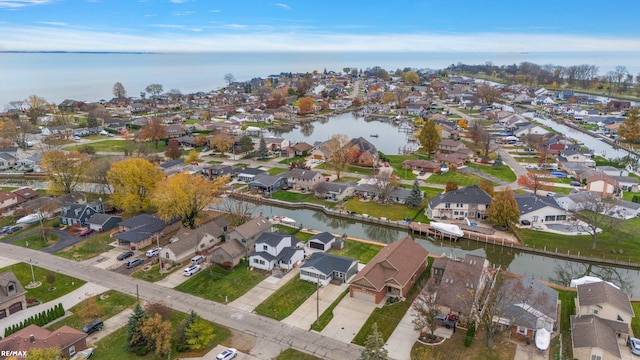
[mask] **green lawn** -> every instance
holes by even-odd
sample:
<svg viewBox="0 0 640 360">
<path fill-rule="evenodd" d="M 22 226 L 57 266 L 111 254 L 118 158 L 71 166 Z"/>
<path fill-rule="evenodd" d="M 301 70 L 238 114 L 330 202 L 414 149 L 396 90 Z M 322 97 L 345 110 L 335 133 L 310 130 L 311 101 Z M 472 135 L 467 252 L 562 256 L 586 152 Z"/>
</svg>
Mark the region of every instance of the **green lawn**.
<svg viewBox="0 0 640 360">
<path fill-rule="evenodd" d="M 521 229 L 517 230 L 518 237 L 522 243 L 530 247 L 541 249 L 546 246 L 547 250 L 553 251 L 557 248 L 559 253 L 567 253 L 576 254 L 579 252 L 581 256 L 587 256 L 597 258 L 604 258 L 614 260 L 640 262 L 640 242 L 637 241 L 637 232 L 640 227 L 640 217 L 622 221 L 616 225 L 614 232 L 610 231 L 605 231 L 597 236 L 597 250 L 591 250 L 592 240 L 590 235 L 572 236 L 542 232 L 526 229 Z"/>
<path fill-rule="evenodd" d="M 637 316 L 632 319 L 631 325 L 633 332 L 633 333 L 636 337 L 640 336 L 640 317 L 638 316 Z M 631 304 L 633 308 L 635 314 L 640 314 L 640 302 L 632 302 Z"/>
<path fill-rule="evenodd" d="M 406 160 L 414 160 L 426 158 L 418 155 L 385 155 L 390 165 L 395 169 L 397 174 L 401 179 L 406 180 L 412 180 L 416 178 L 416 175 L 410 170 L 402 169 L 402 163 Z"/>
<path fill-rule="evenodd" d="M 285 168 L 272 168 L 267 171 L 269 175 L 273 175 L 272 176 L 280 174 L 285 172 L 289 170 Z"/>
<path fill-rule="evenodd" d="M 38 250 L 42 249 L 54 244 L 59 240 L 59 236 L 55 234 L 51 233 L 46 235 L 47 242 L 45 241 L 42 234 L 38 234 L 19 239 L 11 243 L 14 245 L 31 248 L 31 249 Z"/>
<path fill-rule="evenodd" d="M 333 318 L 333 310 L 351 290 L 347 289 L 319 316 L 318 320 L 311 325 L 311 329 L 320 332 L 328 325 Z"/>
<path fill-rule="evenodd" d="M 244 262 L 230 271 L 218 265 L 213 265 L 197 274 L 193 275 L 190 279 L 177 286 L 175 289 L 187 293 L 200 297 L 222 303 L 226 301 L 230 302 L 243 295 L 252 288 L 267 277 L 268 273 L 257 270 L 249 270 Z"/>
<path fill-rule="evenodd" d="M 295 157 L 285 158 L 277 163 L 281 164 L 285 164 L 287 165 L 291 163 L 292 162 L 304 162 L 306 161 L 306 157 L 300 156 L 293 156 Z"/>
<path fill-rule="evenodd" d="M 367 167 L 349 166 L 345 171 L 341 172 L 341 175 L 345 173 L 351 173 L 365 175 L 373 175 L 376 171 L 372 168 Z M 314 170 L 333 170 L 333 168 L 331 164 L 327 162 L 323 162 L 323 163 L 316 166 Z"/>
<path fill-rule="evenodd" d="M 88 144 L 79 144 L 65 148 L 67 150 L 77 150 L 84 146 L 88 146 L 92 147 L 95 151 L 100 152 L 124 152 L 129 146 L 133 146 L 136 144 L 131 140 L 110 139 L 106 140 L 92 143 Z M 152 152 L 164 152 L 166 146 L 164 141 L 159 141 L 157 149 L 153 142 L 144 143 L 144 146 Z"/>
<path fill-rule="evenodd" d="M 271 198 L 285 201 L 290 202 L 305 202 L 317 204 L 332 208 L 336 206 L 336 202 L 328 202 L 322 199 L 315 197 L 313 193 L 303 193 L 287 191 L 282 190 L 271 194 Z"/>
<path fill-rule="evenodd" d="M 514 161 L 515 160 L 520 163 L 538 164 L 539 162 L 539 158 L 537 157 L 514 157 Z"/>
<path fill-rule="evenodd" d="M 66 309 L 73 314 L 55 323 L 48 327 L 49 330 L 54 330 L 66 325 L 76 329 L 80 329 L 90 321 L 101 319 L 104 320 L 112 317 L 125 310 L 134 306 L 136 302 L 136 298 L 113 290 L 109 290 L 102 294 L 95 296 L 96 302 L 100 310 L 93 319 L 84 319 L 79 315 L 83 306 L 85 306 L 88 300 L 83 301 L 70 309 Z"/>
<path fill-rule="evenodd" d="M 355 212 L 359 214 L 367 214 L 372 217 L 379 218 L 384 217 L 390 220 L 402 220 L 406 218 L 413 219 L 421 210 L 421 208 L 412 208 L 407 205 L 391 203 L 389 204 L 380 204 L 374 201 L 362 201 L 358 198 L 353 198 L 344 204 L 346 210 Z"/>
<path fill-rule="evenodd" d="M 435 188 L 429 187 L 423 187 L 421 186 L 420 188 L 425 194 L 428 199 L 430 199 L 442 193 L 443 193 L 444 189 Z"/>
<path fill-rule="evenodd" d="M 360 263 L 366 264 L 381 250 L 383 246 L 381 245 L 352 240 L 345 240 L 344 247 L 343 249 L 330 249 L 328 252 L 333 254 L 350 258 L 356 259 L 360 261 Z"/>
<path fill-rule="evenodd" d="M 575 306 L 575 299 L 577 296 L 577 291 L 571 291 L 561 290 L 555 289 L 558 293 L 558 297 L 561 302 L 560 334 L 562 334 L 564 354 L 563 352 L 563 358 L 568 359 L 573 359 L 572 353 L 571 342 L 570 316 L 575 314 L 576 311 Z M 551 342 L 551 353 L 556 359 L 556 356 L 559 352 L 560 346 L 559 341 L 559 337 L 555 336 Z"/>
<path fill-rule="evenodd" d="M 357 183 L 360 179 L 361 178 L 351 177 L 347 177 L 343 176 L 339 179 L 337 179 L 332 182 L 341 182 L 339 183 L 346 182 L 355 182 Z"/>
<path fill-rule="evenodd" d="M 448 181 L 453 181 L 457 183 L 459 187 L 461 187 L 479 184 L 483 179 L 473 174 L 467 174 L 454 171 L 450 171 L 445 174 L 434 174 L 425 180 L 425 183 L 438 184 L 442 184 L 446 185 Z"/>
<path fill-rule="evenodd" d="M 159 264 L 155 264 L 146 272 L 143 267 L 131 274 L 132 277 L 146 281 L 151 282 L 156 282 L 165 278 L 169 275 L 178 270 L 182 268 L 178 264 L 177 266 L 173 266 L 170 270 L 162 273 L 159 272 Z"/>
<path fill-rule="evenodd" d="M 419 286 L 426 283 L 430 275 L 431 266 L 433 262 L 433 258 L 429 257 L 427 268 L 420 276 L 416 282 L 409 291 L 407 295 L 407 299 L 404 301 L 374 309 L 372 313 L 353 340 L 352 342 L 359 345 L 364 346 L 374 324 L 377 323 L 378 330 L 381 332 L 384 340 L 388 340 L 402 318 L 406 313 L 417 296 L 419 292 Z"/>
<path fill-rule="evenodd" d="M 62 274 L 54 272 L 55 278 L 54 284 L 49 284 L 46 279 L 46 274 L 50 272 L 49 270 L 33 265 L 33 272 L 35 280 L 43 283 L 39 287 L 32 289 L 26 289 L 27 285 L 32 282 L 32 276 L 31 269 L 28 263 L 19 263 L 0 269 L 0 273 L 11 269 L 27 292 L 26 299 L 36 298 L 42 303 L 48 302 L 56 299 L 76 289 L 85 284 L 84 281 Z M 49 290 L 51 287 L 53 290 Z"/>
<path fill-rule="evenodd" d="M 468 166 L 476 169 L 482 172 L 495 177 L 503 181 L 512 182 L 516 181 L 516 176 L 514 172 L 507 166 L 503 165 L 499 167 L 495 167 L 490 165 L 468 164 Z"/>
<path fill-rule="evenodd" d="M 126 337 L 127 331 L 126 325 L 115 331 L 115 332 L 100 340 L 96 344 L 96 350 L 92 358 L 96 360 L 129 359 L 162 359 L 165 357 L 158 357 L 152 351 L 144 356 L 137 356 L 127 351 Z M 186 352 L 178 352 L 176 346 L 175 338 L 177 335 L 174 331 L 171 352 L 171 358 L 198 358 L 202 357 L 218 344 L 222 343 L 231 338 L 232 334 L 230 330 L 216 323 L 208 322 L 214 329 L 215 337 L 206 348 L 198 350 Z M 176 329 L 182 321 L 187 318 L 187 314 L 175 311 L 172 311 L 168 319 L 172 324 L 172 329 Z"/>
<path fill-rule="evenodd" d="M 86 239 L 76 244 L 71 247 L 57 253 L 55 255 L 65 258 L 78 261 L 87 260 L 111 249 L 112 248 L 109 244 L 115 240 L 109 237 L 109 233 L 100 233 L 96 234 L 94 233 Z"/>
<path fill-rule="evenodd" d="M 257 306 L 254 310 L 257 314 L 273 318 L 277 320 L 282 320 L 290 315 L 316 291 L 317 284 L 302 280 L 296 276 Z"/>
<path fill-rule="evenodd" d="M 294 349 L 290 348 L 285 350 L 276 357 L 275 356 L 274 360 L 322 360 L 322 359 Z"/>
</svg>

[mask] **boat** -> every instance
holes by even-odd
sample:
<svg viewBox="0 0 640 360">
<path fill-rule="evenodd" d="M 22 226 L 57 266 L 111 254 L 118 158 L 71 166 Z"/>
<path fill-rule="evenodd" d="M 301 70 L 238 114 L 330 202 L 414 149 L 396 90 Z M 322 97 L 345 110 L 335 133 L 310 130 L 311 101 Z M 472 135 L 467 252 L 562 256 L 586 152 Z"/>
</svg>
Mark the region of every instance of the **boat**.
<svg viewBox="0 0 640 360">
<path fill-rule="evenodd" d="M 278 221 L 282 223 L 287 223 L 292 224 L 296 222 L 294 219 L 284 216 L 274 216 L 273 218 Z"/>
<path fill-rule="evenodd" d="M 541 351 L 546 351 L 549 347 L 551 338 L 551 334 L 546 328 L 542 327 L 542 328 L 537 329 L 535 335 L 535 344 L 537 348 Z"/>
<path fill-rule="evenodd" d="M 372 134 L 369 136 L 377 138 L 379 135 L 377 134 Z"/>
<path fill-rule="evenodd" d="M 17 220 L 16 223 L 18 224 L 22 223 L 27 224 L 32 224 L 37 222 L 41 220 L 42 218 L 41 214 L 39 213 L 34 213 L 36 214 L 31 214 L 23 217 Z"/>
<path fill-rule="evenodd" d="M 464 233 L 460 228 L 458 225 L 438 222 L 431 222 L 430 225 L 434 231 L 450 236 L 461 237 L 465 234 Z"/>
</svg>

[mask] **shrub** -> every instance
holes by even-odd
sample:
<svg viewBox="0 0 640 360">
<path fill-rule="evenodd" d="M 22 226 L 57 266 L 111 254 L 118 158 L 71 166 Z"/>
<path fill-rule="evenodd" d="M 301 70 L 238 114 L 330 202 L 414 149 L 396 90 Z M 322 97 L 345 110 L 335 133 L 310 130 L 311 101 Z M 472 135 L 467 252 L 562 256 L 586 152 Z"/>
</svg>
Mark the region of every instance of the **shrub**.
<svg viewBox="0 0 640 360">
<path fill-rule="evenodd" d="M 473 339 L 475 335 L 475 327 L 476 327 L 475 323 L 471 323 L 467 331 L 464 344 L 466 347 L 470 347 L 472 343 Z"/>
</svg>

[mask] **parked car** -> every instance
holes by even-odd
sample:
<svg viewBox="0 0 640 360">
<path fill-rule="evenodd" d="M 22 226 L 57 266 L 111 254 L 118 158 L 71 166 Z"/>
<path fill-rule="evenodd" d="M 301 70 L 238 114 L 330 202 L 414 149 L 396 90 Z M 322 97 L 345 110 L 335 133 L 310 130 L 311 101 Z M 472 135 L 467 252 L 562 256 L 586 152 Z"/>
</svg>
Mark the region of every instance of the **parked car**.
<svg viewBox="0 0 640 360">
<path fill-rule="evenodd" d="M 122 261 L 128 258 L 133 256 L 134 254 L 134 252 L 132 251 L 127 251 L 122 253 L 117 256 L 117 260 Z"/>
<path fill-rule="evenodd" d="M 571 181 L 570 184 L 572 186 L 581 186 L 582 184 L 578 181 Z"/>
<path fill-rule="evenodd" d="M 22 227 L 17 225 L 14 225 L 9 227 L 6 232 L 8 234 L 12 234 L 21 230 L 22 230 Z"/>
<path fill-rule="evenodd" d="M 440 326 L 444 326 L 445 328 L 449 329 L 456 326 L 456 324 L 459 318 L 457 315 L 451 314 L 446 315 L 444 314 L 439 314 L 441 315 L 437 315 L 433 318 L 437 320 Z"/>
<path fill-rule="evenodd" d="M 94 321 L 82 328 L 82 331 L 88 334 L 91 334 L 95 332 L 99 331 L 104 327 L 104 323 L 99 320 L 95 320 L 97 321 Z"/>
<path fill-rule="evenodd" d="M 233 348 L 230 348 L 223 351 L 218 355 L 216 356 L 216 360 L 227 360 L 235 358 L 237 355 L 237 350 Z"/>
<path fill-rule="evenodd" d="M 191 265 L 183 270 L 183 275 L 188 277 L 200 271 L 201 270 L 201 266 L 199 265 Z"/>
<path fill-rule="evenodd" d="M 549 197 L 554 197 L 555 195 L 555 193 L 553 192 L 549 192 L 551 191 L 547 192 L 546 196 Z"/>
<path fill-rule="evenodd" d="M 135 258 L 127 261 L 125 264 L 127 268 L 132 268 L 139 265 L 143 264 L 145 262 L 140 258 Z"/>
<path fill-rule="evenodd" d="M 424 171 L 420 171 L 419 174 L 419 176 L 423 176 L 427 173 Z"/>
<path fill-rule="evenodd" d="M 7 233 L 11 226 L 5 226 L 0 229 L 0 234 Z"/>
<path fill-rule="evenodd" d="M 90 228 L 87 228 L 83 230 L 78 234 L 82 237 L 86 236 L 94 232 L 94 230 Z"/>
<path fill-rule="evenodd" d="M 146 256 L 149 258 L 159 255 L 159 253 L 161 249 L 162 248 L 159 247 L 151 249 L 146 252 Z"/>
<path fill-rule="evenodd" d="M 191 263 L 194 265 L 197 265 L 204 262 L 206 259 L 205 257 L 201 255 L 197 255 L 191 259 Z"/>
<path fill-rule="evenodd" d="M 630 337 L 628 339 L 628 345 L 630 346 L 631 352 L 635 355 L 640 355 L 640 339 L 636 338 Z"/>
<path fill-rule="evenodd" d="M 92 347 L 77 352 L 69 359 L 72 360 L 78 360 L 82 359 L 85 360 L 90 358 L 93 354 L 95 350 L 96 349 Z"/>
</svg>

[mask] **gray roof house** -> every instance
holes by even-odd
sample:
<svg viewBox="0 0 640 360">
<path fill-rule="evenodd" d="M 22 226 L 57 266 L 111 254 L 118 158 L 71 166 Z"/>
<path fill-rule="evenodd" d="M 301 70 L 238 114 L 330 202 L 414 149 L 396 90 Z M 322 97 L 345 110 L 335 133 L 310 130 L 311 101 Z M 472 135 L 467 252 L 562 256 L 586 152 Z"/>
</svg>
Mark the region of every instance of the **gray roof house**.
<svg viewBox="0 0 640 360">
<path fill-rule="evenodd" d="M 327 285 L 334 279 L 344 283 L 348 282 L 354 275 L 358 273 L 358 267 L 359 261 L 357 260 L 322 252 L 317 252 L 312 254 L 310 258 L 300 267 L 300 279 L 320 284 L 322 287 Z"/>
<path fill-rule="evenodd" d="M 601 282 L 583 284 L 577 286 L 576 312 L 580 315 L 587 315 L 592 314 L 604 319 L 623 322 L 627 324 L 631 324 L 631 320 L 635 315 L 629 297 L 626 293 L 607 282 L 603 281 Z"/>
<path fill-rule="evenodd" d="M 122 220 L 121 216 L 107 215 L 109 214 L 96 213 L 87 219 L 86 223 L 89 227 L 95 231 L 100 232 L 107 231 L 112 229 L 116 227 Z"/>
<path fill-rule="evenodd" d="M 336 241 L 336 237 L 332 234 L 328 232 L 323 232 L 315 235 L 309 240 L 307 244 L 310 248 L 317 249 L 324 251 L 329 250 L 334 242 Z"/>
<path fill-rule="evenodd" d="M 97 213 L 104 213 L 104 206 L 101 200 L 95 200 L 95 201 L 85 204 L 67 203 L 61 210 L 60 219 L 60 223 L 69 226 L 77 224 L 81 226 L 86 226 L 86 222 L 89 217 Z"/>
<path fill-rule="evenodd" d="M 321 173 L 313 170 L 309 170 L 303 169 L 295 168 L 281 174 L 280 175 L 286 178 L 287 184 L 292 188 L 306 191 L 310 191 L 317 184 L 325 181 L 325 180 Z"/>
<path fill-rule="evenodd" d="M 264 217 L 260 216 L 233 229 L 226 234 L 224 243 L 220 246 L 214 249 L 211 254 L 211 258 L 213 262 L 225 266 L 235 266 L 239 264 L 241 259 L 249 255 L 254 249 L 255 242 L 260 235 L 266 231 L 270 231 L 272 227 L 272 223 Z"/>
<path fill-rule="evenodd" d="M 242 182 L 248 183 L 254 180 L 257 175 L 260 174 L 264 173 L 267 171 L 261 169 L 253 168 L 245 168 L 243 169 L 239 169 L 237 172 L 237 181 Z"/>
<path fill-rule="evenodd" d="M 276 232 L 263 232 L 255 243 L 255 251 L 248 257 L 250 266 L 256 268 L 269 271 L 277 267 L 284 269 L 291 269 L 304 260 L 304 250 L 301 245 L 300 240 L 293 236 L 287 234 Z"/>
<path fill-rule="evenodd" d="M 315 196 L 319 198 L 323 198 L 327 201 L 337 201 L 342 200 L 346 196 L 352 195 L 357 185 L 355 182 L 346 182 L 342 183 L 328 182 L 324 181 L 316 184 L 313 189 Z"/>
<path fill-rule="evenodd" d="M 440 194 L 428 200 L 428 206 L 426 210 L 428 218 L 435 219 L 463 219 L 466 217 L 470 219 L 483 219 L 487 217 L 487 210 L 491 202 L 491 196 L 476 185 L 469 186 L 445 193 Z"/>
<path fill-rule="evenodd" d="M 223 176 L 227 176 L 231 177 L 235 175 L 238 169 L 238 168 L 228 165 L 219 164 L 210 165 L 206 166 L 201 170 L 204 175 L 208 176 L 209 180 L 211 180 Z"/>
<path fill-rule="evenodd" d="M 520 211 L 520 223 L 528 225 L 538 222 L 549 222 L 566 221 L 567 217 L 566 210 L 561 207 L 552 197 L 544 197 L 536 196 L 533 194 L 527 193 L 514 196 Z"/>
<path fill-rule="evenodd" d="M 163 220 L 157 216 L 146 214 L 141 214 L 130 219 L 118 223 L 119 228 L 119 232 L 112 237 L 117 239 L 119 245 L 130 246 L 134 244 L 138 248 L 142 248 L 150 245 L 157 241 L 160 236 L 164 236 L 164 233 L 175 230 L 180 226 L 180 222 L 177 218 L 168 222 Z"/>
<path fill-rule="evenodd" d="M 253 180 L 249 182 L 249 189 L 256 189 L 264 192 L 271 193 L 280 190 L 283 185 L 287 183 L 287 178 L 281 174 L 277 175 L 270 175 L 266 173 L 262 173 L 255 176 Z"/>
<path fill-rule="evenodd" d="M 572 315 L 570 319 L 571 321 L 571 330 L 573 353 L 573 357 L 577 359 L 622 359 L 618 342 L 618 334 L 628 334 L 628 326 L 626 326 L 626 330 L 620 326 L 621 324 L 614 321 L 602 319 L 595 315 Z"/>
<path fill-rule="evenodd" d="M 159 255 L 161 259 L 180 263 L 202 251 L 212 247 L 221 242 L 224 231 L 215 221 L 211 221 L 194 229 L 186 228 L 182 227 L 177 234 L 172 237 L 169 244 L 162 248 Z"/>
<path fill-rule="evenodd" d="M 26 292 L 25 290 L 13 272 L 10 270 L 0 274 L 0 320 L 17 312 L 27 308 L 26 299 Z"/>
</svg>

